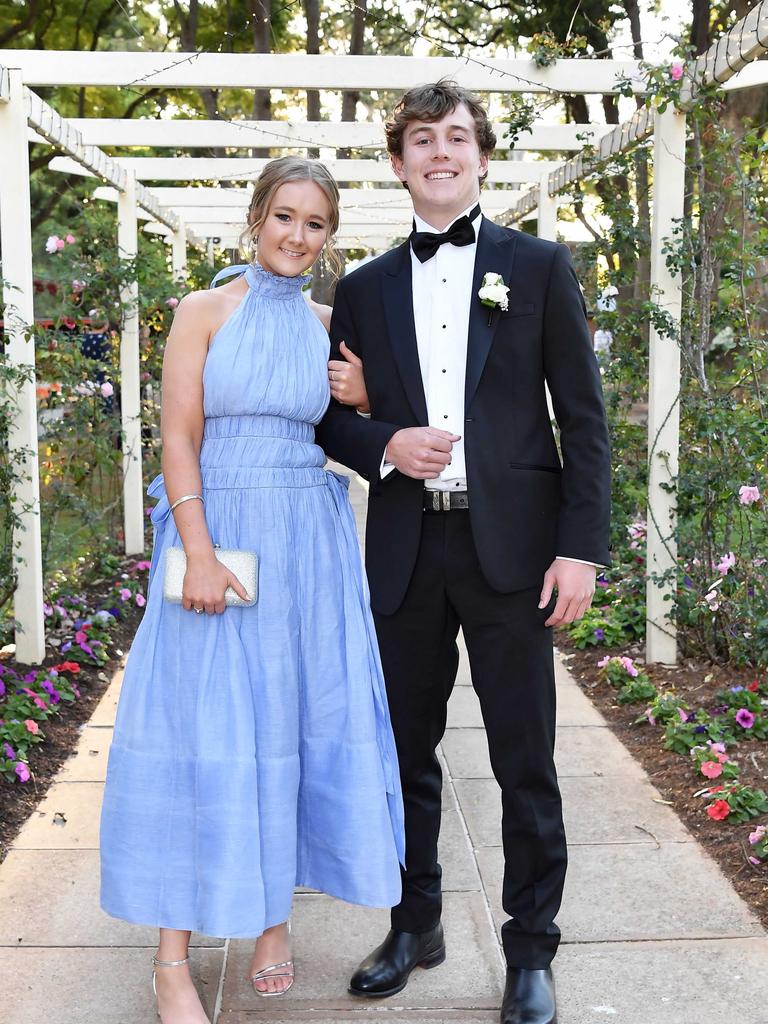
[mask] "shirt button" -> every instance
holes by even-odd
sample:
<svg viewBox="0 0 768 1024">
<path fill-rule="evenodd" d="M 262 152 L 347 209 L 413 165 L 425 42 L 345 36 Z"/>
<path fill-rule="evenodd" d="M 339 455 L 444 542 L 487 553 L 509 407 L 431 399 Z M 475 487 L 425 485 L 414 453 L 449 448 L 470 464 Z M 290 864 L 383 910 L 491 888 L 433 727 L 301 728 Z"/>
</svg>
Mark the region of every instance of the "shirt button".
<svg viewBox="0 0 768 1024">
<path fill-rule="evenodd" d="M 442 373 L 444 373 L 444 375 L 447 371 L 446 369 L 442 369 Z"/>
<path fill-rule="evenodd" d="M 448 279 L 444 278 L 442 279 L 442 283 L 446 283 Z"/>
<path fill-rule="evenodd" d="M 446 414 L 444 414 L 444 419 L 448 419 L 448 415 Z"/>
<path fill-rule="evenodd" d="M 446 329 L 447 325 L 445 324 L 443 324 L 442 327 L 444 329 Z"/>
</svg>

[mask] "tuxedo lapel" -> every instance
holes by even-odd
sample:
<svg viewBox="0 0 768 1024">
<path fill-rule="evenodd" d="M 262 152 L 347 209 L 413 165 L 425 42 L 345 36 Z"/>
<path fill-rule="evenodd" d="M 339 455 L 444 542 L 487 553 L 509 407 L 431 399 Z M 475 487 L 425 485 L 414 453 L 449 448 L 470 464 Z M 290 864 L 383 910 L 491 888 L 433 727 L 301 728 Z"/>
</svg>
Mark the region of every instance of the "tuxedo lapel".
<svg viewBox="0 0 768 1024">
<path fill-rule="evenodd" d="M 383 301 L 391 346 L 408 399 L 417 420 L 422 425 L 428 425 L 427 408 L 419 359 L 413 311 L 412 278 L 410 246 L 407 240 L 396 252 L 399 259 L 393 262 L 393 267 L 382 278 Z"/>
<path fill-rule="evenodd" d="M 517 234 L 510 234 L 483 216 L 480 226 L 474 267 L 468 335 L 465 387 L 465 410 L 469 408 L 480 380 L 499 320 L 499 311 L 483 305 L 478 296 L 484 275 L 489 272 L 501 274 L 505 284 L 510 284 L 517 241 Z"/>
</svg>

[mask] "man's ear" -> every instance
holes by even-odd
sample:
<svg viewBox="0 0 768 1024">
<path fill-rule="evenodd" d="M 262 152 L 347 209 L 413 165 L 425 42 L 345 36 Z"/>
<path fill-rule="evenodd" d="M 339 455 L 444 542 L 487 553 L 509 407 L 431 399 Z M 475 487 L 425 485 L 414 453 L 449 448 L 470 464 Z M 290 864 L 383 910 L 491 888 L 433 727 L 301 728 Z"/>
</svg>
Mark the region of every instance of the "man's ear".
<svg viewBox="0 0 768 1024">
<path fill-rule="evenodd" d="M 479 176 L 485 181 L 487 177 L 489 165 L 489 158 L 487 154 L 480 154 L 479 172 Z"/>
<path fill-rule="evenodd" d="M 390 154 L 390 164 L 397 178 L 402 182 L 406 182 L 406 176 L 404 170 L 402 157 L 395 154 Z"/>
</svg>

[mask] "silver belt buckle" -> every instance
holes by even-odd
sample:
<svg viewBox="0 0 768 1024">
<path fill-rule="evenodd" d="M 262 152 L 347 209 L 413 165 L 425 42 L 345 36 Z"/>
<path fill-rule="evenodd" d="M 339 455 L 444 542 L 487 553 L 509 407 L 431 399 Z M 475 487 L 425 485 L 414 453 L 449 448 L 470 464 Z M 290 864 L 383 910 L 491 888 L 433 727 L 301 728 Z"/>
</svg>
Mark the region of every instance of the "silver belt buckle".
<svg viewBox="0 0 768 1024">
<path fill-rule="evenodd" d="M 451 495 L 449 491 L 441 491 L 437 492 L 440 496 L 440 507 L 442 511 L 449 511 L 451 508 Z"/>
</svg>

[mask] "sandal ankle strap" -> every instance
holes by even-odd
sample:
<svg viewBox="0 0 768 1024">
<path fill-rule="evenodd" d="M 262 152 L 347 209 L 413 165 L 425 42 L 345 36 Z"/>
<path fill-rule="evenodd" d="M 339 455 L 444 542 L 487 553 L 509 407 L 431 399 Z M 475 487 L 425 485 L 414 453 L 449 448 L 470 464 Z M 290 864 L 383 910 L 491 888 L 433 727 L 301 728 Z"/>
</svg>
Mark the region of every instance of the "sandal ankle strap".
<svg viewBox="0 0 768 1024">
<path fill-rule="evenodd" d="M 171 961 L 160 960 L 155 954 L 152 958 L 152 963 L 154 967 L 172 967 L 186 965 L 189 961 L 189 956 L 188 956 L 181 960 Z"/>
</svg>

